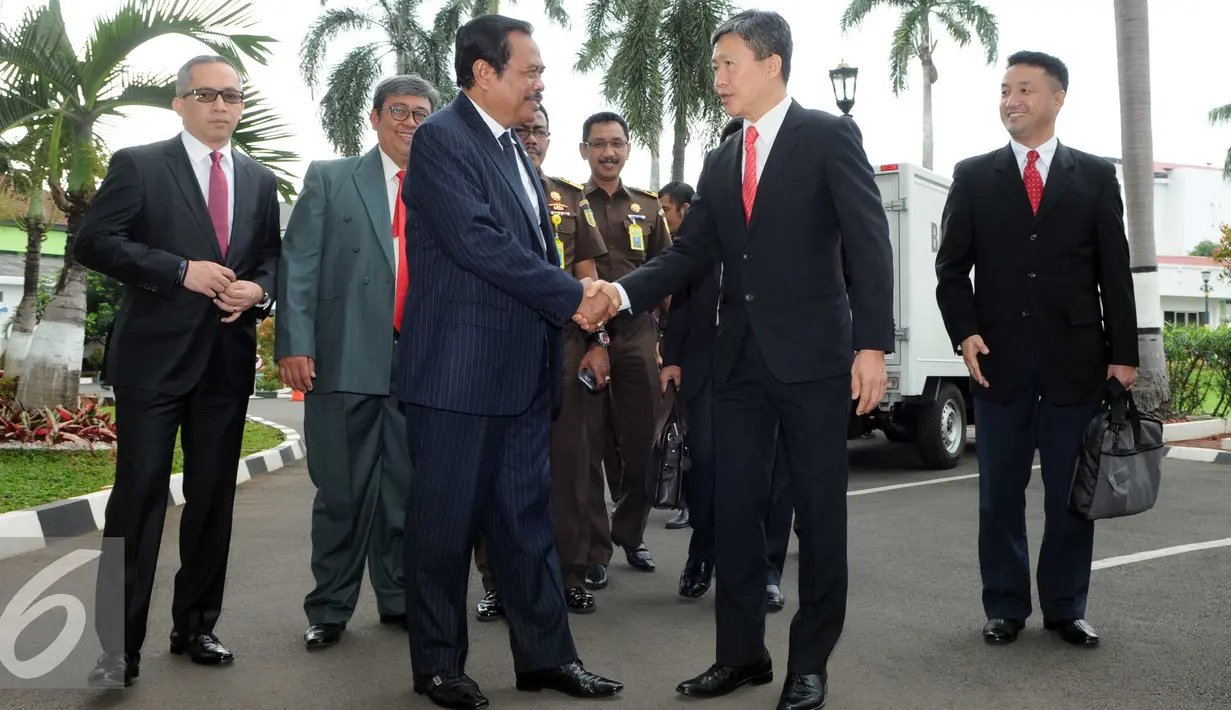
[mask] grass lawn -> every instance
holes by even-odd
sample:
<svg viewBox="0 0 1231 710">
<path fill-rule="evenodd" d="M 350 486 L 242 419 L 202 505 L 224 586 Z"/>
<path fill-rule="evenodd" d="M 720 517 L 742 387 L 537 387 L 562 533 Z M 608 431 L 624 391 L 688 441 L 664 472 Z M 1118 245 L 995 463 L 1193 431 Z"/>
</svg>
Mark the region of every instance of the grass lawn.
<svg viewBox="0 0 1231 710">
<path fill-rule="evenodd" d="M 97 491 L 114 482 L 114 452 L 109 450 L 99 451 L 49 452 L 14 450 L 0 450 L 0 513 L 5 513 Z M 271 448 L 283 442 L 284 438 L 280 431 L 248 420 L 245 427 L 241 457 Z M 172 472 L 182 472 L 182 454 L 177 434 Z"/>
</svg>

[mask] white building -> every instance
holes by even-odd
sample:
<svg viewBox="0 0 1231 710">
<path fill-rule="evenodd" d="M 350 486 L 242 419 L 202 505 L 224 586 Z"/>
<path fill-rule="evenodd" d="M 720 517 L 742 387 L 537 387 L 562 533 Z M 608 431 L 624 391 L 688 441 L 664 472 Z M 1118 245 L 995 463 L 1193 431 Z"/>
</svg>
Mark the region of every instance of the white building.
<svg viewBox="0 0 1231 710">
<path fill-rule="evenodd" d="M 1209 323 L 1215 326 L 1231 323 L 1231 276 L 1226 267 L 1207 257 L 1181 256 L 1159 256 L 1159 286 L 1165 322 L 1199 325 Z"/>
<path fill-rule="evenodd" d="M 1177 256 L 1188 255 L 1196 245 L 1203 241 L 1218 242 L 1221 236 L 1219 228 L 1223 224 L 1231 224 L 1231 182 L 1223 177 L 1221 166 L 1197 166 L 1155 162 L 1154 215 L 1154 236 L 1157 255 Z M 1119 159 L 1109 158 L 1117 167 L 1117 174 L 1123 190 L 1123 171 Z"/>
</svg>

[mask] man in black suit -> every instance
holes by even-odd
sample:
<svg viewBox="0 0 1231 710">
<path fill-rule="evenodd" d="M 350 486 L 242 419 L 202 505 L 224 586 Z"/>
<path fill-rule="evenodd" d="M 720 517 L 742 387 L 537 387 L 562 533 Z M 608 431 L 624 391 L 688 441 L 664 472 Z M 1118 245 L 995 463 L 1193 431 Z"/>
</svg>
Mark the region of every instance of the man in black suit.
<svg viewBox="0 0 1231 710">
<path fill-rule="evenodd" d="M 580 698 L 610 697 L 624 686 L 586 671 L 580 662 L 569 627 L 551 508 L 549 445 L 552 415 L 563 399 L 563 327 L 582 304 L 585 284 L 562 268 L 542 185 L 515 129 L 534 121 L 541 100 L 543 64 L 529 24 L 498 15 L 484 15 L 465 24 L 456 35 L 455 68 L 461 92 L 451 104 L 422 121 L 414 135 L 402 196 L 407 211 L 406 257 L 412 266 L 401 332 L 399 396 L 405 405 L 409 445 L 415 472 L 407 495 L 404 544 L 406 601 L 414 690 L 445 708 L 482 708 L 489 702 L 467 674 L 466 584 L 476 535 L 484 533 L 508 624 L 518 690 L 552 689 Z"/>
<path fill-rule="evenodd" d="M 124 539 L 123 600 L 99 596 L 98 630 L 105 654 L 89 677 L 92 685 L 127 685 L 137 676 L 164 521 L 176 434 L 182 433 L 184 509 L 181 518 L 180 569 L 175 579 L 170 650 L 207 666 L 231 662 L 234 656 L 212 633 L 221 611 L 229 548 L 236 477 L 248 402 L 254 386 L 258 322 L 270 312 L 280 251 L 280 226 L 276 179 L 271 171 L 231 148 L 230 139 L 243 110 L 242 79 L 225 57 L 205 56 L 192 59 L 179 71 L 173 107 L 183 120 L 184 132 L 169 140 L 117 151 L 77 235 L 74 254 L 82 265 L 123 282 L 125 292 L 108 346 L 108 375 L 115 392 L 118 436 L 116 477 L 107 508 L 104 536 Z M 103 559 L 99 576 L 109 573 L 118 561 Z"/>
<path fill-rule="evenodd" d="M 680 596 L 692 599 L 703 597 L 711 585 L 714 569 L 714 450 L 712 362 L 716 332 L 721 272 L 716 263 L 714 269 L 672 297 L 669 323 L 662 341 L 662 368 L 659 376 L 664 395 L 671 381 L 687 404 L 689 429 L 687 439 L 692 466 L 683 479 L 688 506 L 683 513 L 692 529 L 687 560 L 680 577 L 678 591 Z M 768 564 L 766 587 L 767 607 L 770 612 L 782 611 L 786 602 L 780 585 L 790 539 L 792 510 L 789 492 L 789 469 L 780 437 L 775 455 L 771 487 L 771 503 L 765 523 Z M 696 192 L 689 184 L 671 181 L 658 192 L 669 224 L 677 233 Z M 743 119 L 734 119 L 724 130 L 721 141 L 742 131 Z"/>
<path fill-rule="evenodd" d="M 715 87 L 728 114 L 744 118 L 743 134 L 706 155 L 696 196 L 673 247 L 614 285 L 596 281 L 586 292 L 606 294 L 614 306 L 598 312 L 588 302 L 575 317 L 585 327 L 597 327 L 618 310 L 641 313 L 713 268 L 715 258 L 721 259 L 723 279 L 714 365 L 716 568 L 722 571 L 716 599 L 717 664 L 676 688 L 681 694 L 706 697 L 726 694 L 743 685 L 772 682 L 772 660 L 764 645 L 766 546 L 764 522 L 771 498 L 771 469 L 778 435 L 785 440 L 794 510 L 801 520 L 800 608 L 792 622 L 787 675 L 778 706 L 792 710 L 811 710 L 823 706 L 827 684 L 826 666 L 844 625 L 848 581 L 846 507 L 847 470 L 846 431 L 853 399 L 860 415 L 881 403 L 887 382 L 883 356 L 894 347 L 892 311 L 892 255 L 881 197 L 853 121 L 800 106 L 786 95 L 792 50 L 790 27 L 776 12 L 745 11 L 720 26 L 713 35 Z M 842 275 L 843 255 L 851 273 L 845 284 Z"/>
<path fill-rule="evenodd" d="M 1044 625 L 1075 645 L 1095 646 L 1100 638 L 1084 619 L 1093 553 L 1093 523 L 1070 514 L 1066 503 L 1084 428 L 1097 413 L 1110 376 L 1132 387 L 1138 361 L 1136 309 L 1120 189 L 1112 163 L 1063 145 L 1055 138 L 1055 119 L 1064 102 L 1068 83 L 1068 69 L 1056 58 L 1035 51 L 1012 54 L 1001 87 L 1000 116 L 1012 140 L 1006 147 L 958 163 L 943 215 L 942 240 L 936 260 L 938 302 L 950 339 L 962 354 L 970 372 L 977 431 L 980 478 L 979 555 L 987 622 L 982 633 L 989 644 L 1014 642 L 1032 610 L 1024 491 L 1030 480 L 1035 449 L 1039 450 L 1046 521 L 1036 576 Z"/>
</svg>

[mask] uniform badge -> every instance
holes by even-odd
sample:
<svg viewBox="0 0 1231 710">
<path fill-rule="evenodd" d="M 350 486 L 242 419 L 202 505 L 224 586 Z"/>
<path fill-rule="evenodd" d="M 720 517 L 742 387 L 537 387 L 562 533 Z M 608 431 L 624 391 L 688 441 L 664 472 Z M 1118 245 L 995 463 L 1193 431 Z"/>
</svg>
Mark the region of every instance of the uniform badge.
<svg viewBox="0 0 1231 710">
<path fill-rule="evenodd" d="M 551 202 L 548 206 L 550 210 L 561 212 L 567 212 L 567 207 L 564 203 L 556 201 L 558 202 Z"/>
<path fill-rule="evenodd" d="M 631 210 L 635 213 L 640 213 L 641 211 L 641 207 L 638 203 L 634 202 L 631 206 Z"/>
<path fill-rule="evenodd" d="M 559 265 L 563 270 L 565 267 L 565 251 L 563 242 L 558 235 L 555 239 L 555 243 L 559 257 Z"/>
<path fill-rule="evenodd" d="M 642 229 L 639 224 L 635 223 L 630 225 L 628 230 L 630 241 L 630 248 L 635 251 L 645 251 L 644 238 Z"/>
<path fill-rule="evenodd" d="M 550 198 L 554 201 L 559 202 L 562 198 L 560 193 L 556 191 L 552 191 L 550 194 Z"/>
<path fill-rule="evenodd" d="M 582 201 L 581 206 L 587 222 L 590 226 L 596 228 L 596 222 L 589 205 L 588 201 Z"/>
</svg>

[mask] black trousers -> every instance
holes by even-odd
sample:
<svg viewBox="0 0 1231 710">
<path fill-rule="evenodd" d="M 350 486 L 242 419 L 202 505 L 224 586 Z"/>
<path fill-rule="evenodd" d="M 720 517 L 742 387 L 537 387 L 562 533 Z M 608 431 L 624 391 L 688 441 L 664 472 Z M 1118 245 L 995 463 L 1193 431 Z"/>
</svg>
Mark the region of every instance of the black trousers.
<svg viewBox="0 0 1231 710">
<path fill-rule="evenodd" d="M 123 573 L 123 602 L 109 598 L 104 590 L 121 586 L 100 584 L 96 629 L 104 650 L 138 652 L 143 646 L 165 519 L 176 434 L 181 433 L 184 503 L 180 525 L 179 555 L 181 566 L 175 578 L 172 612 L 173 627 L 182 635 L 212 632 L 221 612 L 228 562 L 237 471 L 242 445 L 248 396 L 218 395 L 207 374 L 202 383 L 185 395 L 178 396 L 131 388 L 116 388 L 117 461 L 115 482 L 106 509 L 105 537 L 124 539 L 123 568 L 106 558 L 101 561 L 99 576 Z M 122 604 L 125 611 L 122 619 L 113 612 Z"/>
<path fill-rule="evenodd" d="M 1099 402 L 1059 407 L 1046 399 L 1037 373 L 1004 404 L 977 397 L 973 401 L 978 439 L 976 448 L 980 472 L 979 557 L 983 588 L 982 599 L 987 618 L 1027 619 L 1032 613 L 1029 550 L 1027 539 L 1025 490 L 1030 480 L 1035 450 L 1039 450 L 1044 496 L 1045 522 L 1036 578 L 1042 614 L 1047 620 L 1062 621 L 1084 618 L 1091 571 L 1093 551 L 1094 523 L 1070 514 L 1067 506 L 1070 486 L 1085 427 L 1099 410 Z"/>
<path fill-rule="evenodd" d="M 715 486 L 713 388 L 712 382 L 708 380 L 688 403 L 689 421 L 688 443 L 690 452 L 691 468 L 684 478 L 685 495 L 689 511 L 689 523 L 692 530 L 688 555 L 690 561 L 714 561 L 714 490 Z M 789 468 L 784 450 L 782 437 L 778 437 L 774 458 L 770 497 L 771 503 L 765 522 L 765 532 L 767 544 L 767 584 L 780 585 L 789 544 L 793 509 L 789 492 Z"/>
<path fill-rule="evenodd" d="M 715 566 L 721 579 L 716 586 L 717 664 L 739 666 L 757 662 L 765 650 L 766 521 L 771 505 L 772 474 L 778 438 L 785 449 L 791 500 L 801 523 L 799 582 L 800 606 L 791 623 L 788 672 L 822 673 L 844 627 L 848 583 L 847 560 L 847 491 L 848 467 L 846 434 L 850 403 L 850 373 L 822 380 L 788 385 L 774 379 L 750 329 L 741 352 L 727 380 L 715 386 L 715 515 Z"/>
</svg>

